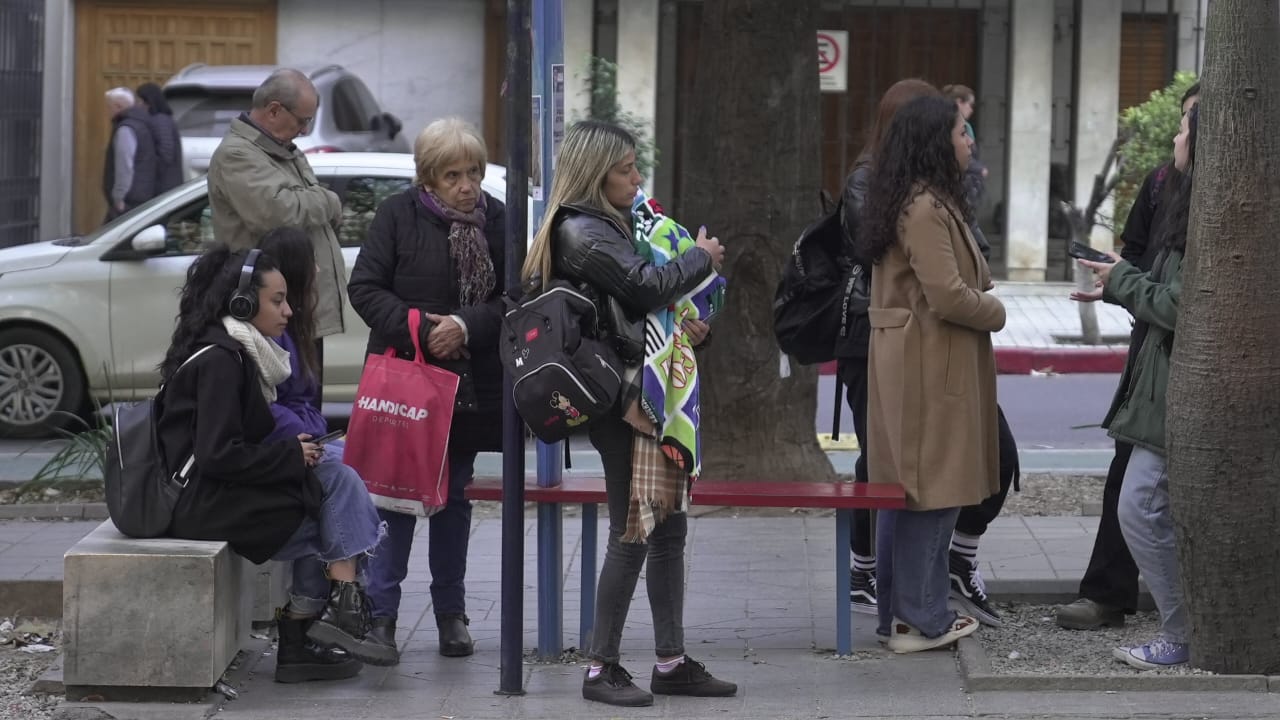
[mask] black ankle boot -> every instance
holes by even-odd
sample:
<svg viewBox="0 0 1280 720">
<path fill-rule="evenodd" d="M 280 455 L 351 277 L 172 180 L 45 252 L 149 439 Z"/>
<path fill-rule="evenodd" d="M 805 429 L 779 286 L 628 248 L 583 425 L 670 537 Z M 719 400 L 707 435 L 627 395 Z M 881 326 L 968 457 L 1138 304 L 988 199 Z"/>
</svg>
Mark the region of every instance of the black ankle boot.
<svg viewBox="0 0 1280 720">
<path fill-rule="evenodd" d="M 306 631 L 315 622 L 315 618 L 291 618 L 285 611 L 277 616 L 277 625 L 279 636 L 275 681 L 282 683 L 295 683 L 311 681 L 345 679 L 358 675 L 364 664 L 344 652 L 320 647 L 307 638 Z"/>
<path fill-rule="evenodd" d="M 389 648 L 396 652 L 397 662 L 392 664 L 398 664 L 399 652 L 395 637 L 396 633 L 396 618 L 386 617 L 373 617 L 371 626 L 365 642 Z"/>
<path fill-rule="evenodd" d="M 437 614 L 436 619 L 439 635 L 439 648 L 442 655 L 448 657 L 462 657 L 472 655 L 474 651 L 474 644 L 467 628 L 470 619 L 464 614 L 459 613 L 455 614 Z"/>
<path fill-rule="evenodd" d="M 368 600 L 359 584 L 355 582 L 335 581 L 328 603 L 321 617 L 307 630 L 307 638 L 326 648 L 338 647 L 366 663 L 381 666 L 393 665 L 398 661 L 398 654 L 394 647 L 390 648 L 368 639 L 370 623 Z"/>
</svg>

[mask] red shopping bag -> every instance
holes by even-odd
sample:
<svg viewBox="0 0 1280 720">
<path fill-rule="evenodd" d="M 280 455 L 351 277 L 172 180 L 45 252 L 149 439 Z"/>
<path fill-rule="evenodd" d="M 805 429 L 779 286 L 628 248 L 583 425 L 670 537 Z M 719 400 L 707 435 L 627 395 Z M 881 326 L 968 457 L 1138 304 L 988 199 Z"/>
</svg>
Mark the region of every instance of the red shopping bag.
<svg viewBox="0 0 1280 720">
<path fill-rule="evenodd" d="M 362 476 L 374 502 L 379 507 L 402 513 L 429 516 L 444 506 L 448 496 L 447 449 L 459 375 L 426 363 L 419 340 L 420 314 L 411 310 L 409 318 L 409 332 L 415 348 L 415 360 L 409 361 L 397 358 L 395 348 L 389 348 L 384 355 L 370 355 L 363 370 L 350 419 L 343 461 Z"/>
</svg>

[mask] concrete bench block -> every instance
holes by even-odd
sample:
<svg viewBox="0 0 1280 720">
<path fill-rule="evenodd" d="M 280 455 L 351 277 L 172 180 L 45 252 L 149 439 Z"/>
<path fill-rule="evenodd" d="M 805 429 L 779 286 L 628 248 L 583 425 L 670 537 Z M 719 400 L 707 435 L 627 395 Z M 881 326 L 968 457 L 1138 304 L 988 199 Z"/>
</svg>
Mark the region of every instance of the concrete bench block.
<svg viewBox="0 0 1280 720">
<path fill-rule="evenodd" d="M 251 619 L 254 624 L 267 624 L 275 621 L 275 609 L 284 607 L 288 603 L 289 597 L 288 589 L 291 581 L 291 562 L 270 561 L 257 566 L 245 562 L 252 574 L 253 607 Z"/>
<path fill-rule="evenodd" d="M 65 648 L 64 683 L 69 687 L 210 688 L 221 677 L 248 636 L 254 604 L 254 567 L 232 551 L 228 543 L 166 539 L 135 540 L 122 535 L 108 519 L 64 554 L 64 630 Z"/>
</svg>

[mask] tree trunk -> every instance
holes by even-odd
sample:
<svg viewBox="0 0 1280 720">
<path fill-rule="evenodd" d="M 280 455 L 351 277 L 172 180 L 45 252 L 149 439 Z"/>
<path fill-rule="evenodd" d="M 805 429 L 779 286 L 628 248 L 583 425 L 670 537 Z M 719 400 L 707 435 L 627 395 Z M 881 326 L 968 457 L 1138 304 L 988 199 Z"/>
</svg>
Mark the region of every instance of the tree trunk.
<svg viewBox="0 0 1280 720">
<path fill-rule="evenodd" d="M 703 6 L 694 91 L 686 106 L 690 115 L 680 217 L 691 229 L 703 224 L 727 246 L 727 257 L 722 272 L 729 281 L 726 309 L 716 321 L 714 344 L 699 358 L 703 388 L 704 476 L 718 479 L 833 480 L 832 467 L 815 439 L 816 369 L 791 365 L 789 377 L 780 370 L 780 354 L 773 334 L 772 302 L 781 267 L 801 229 L 817 216 L 820 163 L 819 87 L 816 37 L 819 0 L 706 0 Z"/>
<path fill-rule="evenodd" d="M 1274 179 L 1280 158 L 1280 21 L 1275 0 L 1217 0 L 1209 5 L 1203 87 L 1188 245 L 1168 395 L 1169 480 L 1180 567 L 1192 624 L 1191 664 L 1217 672 L 1274 674 L 1280 671 L 1280 644 L 1275 643 L 1280 616 L 1280 416 L 1280 246 L 1274 237 L 1280 224 L 1280 184 Z"/>
</svg>

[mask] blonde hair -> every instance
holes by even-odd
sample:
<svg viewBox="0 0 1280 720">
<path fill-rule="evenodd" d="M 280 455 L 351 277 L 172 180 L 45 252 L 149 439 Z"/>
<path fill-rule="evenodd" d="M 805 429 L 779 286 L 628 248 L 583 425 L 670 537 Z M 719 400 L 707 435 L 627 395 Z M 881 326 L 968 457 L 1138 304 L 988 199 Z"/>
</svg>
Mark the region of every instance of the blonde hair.
<svg viewBox="0 0 1280 720">
<path fill-rule="evenodd" d="M 636 143 L 632 135 L 622 128 L 608 123 L 587 120 L 576 123 L 566 132 L 556 159 L 555 170 L 541 225 L 526 258 L 521 274 L 524 284 L 538 276 L 544 290 L 552 278 L 551 234 L 555 218 L 562 205 L 579 204 L 594 208 L 613 218 L 627 233 L 630 225 L 628 218 L 609 203 L 604 191 L 605 178 L 612 167 L 623 160 L 627 153 L 635 150 Z"/>
<path fill-rule="evenodd" d="M 487 165 L 487 149 L 484 140 L 473 125 L 455 116 L 435 120 L 420 132 L 414 143 L 415 184 L 420 187 L 433 187 L 437 179 L 436 174 L 446 166 L 461 161 L 475 161 L 479 166 L 482 179 Z"/>
</svg>

